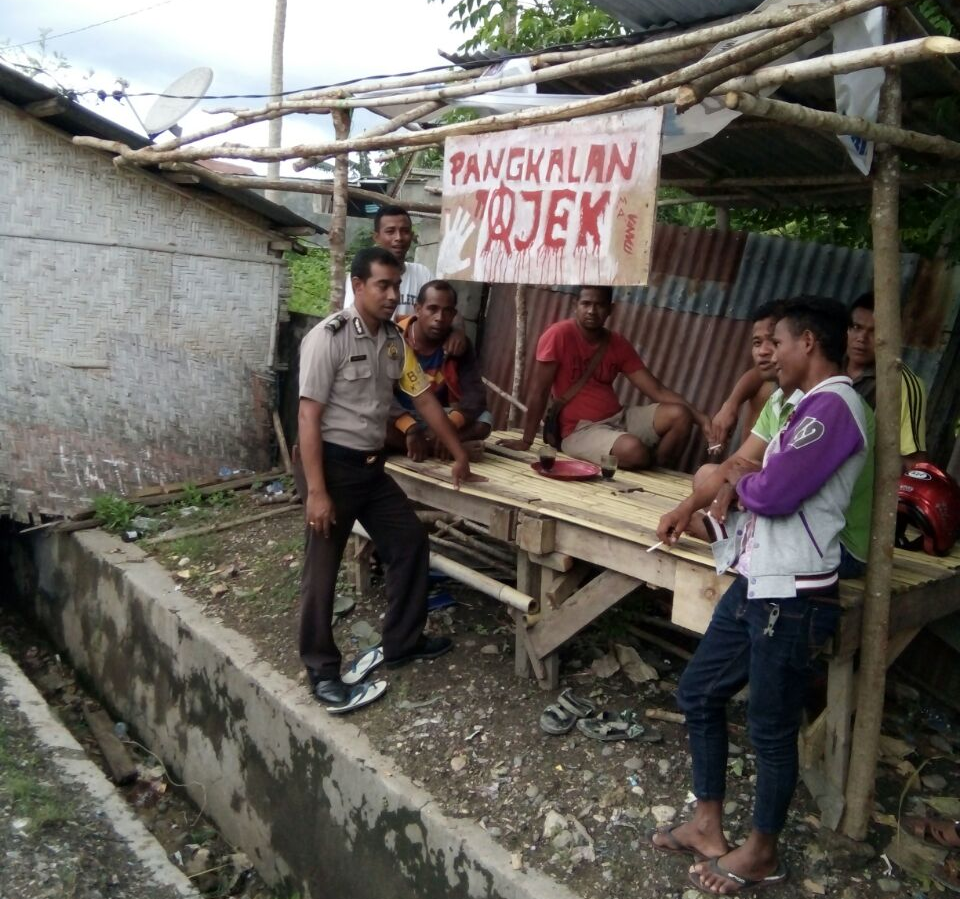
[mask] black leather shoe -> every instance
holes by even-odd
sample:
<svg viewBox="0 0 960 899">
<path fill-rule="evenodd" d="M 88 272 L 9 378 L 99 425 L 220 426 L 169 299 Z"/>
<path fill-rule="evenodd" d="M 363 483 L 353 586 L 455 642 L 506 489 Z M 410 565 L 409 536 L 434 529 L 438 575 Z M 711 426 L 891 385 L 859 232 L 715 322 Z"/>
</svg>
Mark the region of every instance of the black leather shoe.
<svg viewBox="0 0 960 899">
<path fill-rule="evenodd" d="M 351 689 L 344 684 L 339 677 L 338 678 L 315 681 L 312 686 L 312 693 L 317 700 L 329 706 L 340 706 L 345 704 L 350 700 Z"/>
<path fill-rule="evenodd" d="M 450 651 L 453 647 L 453 641 L 448 637 L 429 637 L 421 634 L 412 652 L 395 659 L 387 659 L 384 664 L 389 669 L 396 669 L 416 660 L 425 660 L 434 659 Z"/>
</svg>

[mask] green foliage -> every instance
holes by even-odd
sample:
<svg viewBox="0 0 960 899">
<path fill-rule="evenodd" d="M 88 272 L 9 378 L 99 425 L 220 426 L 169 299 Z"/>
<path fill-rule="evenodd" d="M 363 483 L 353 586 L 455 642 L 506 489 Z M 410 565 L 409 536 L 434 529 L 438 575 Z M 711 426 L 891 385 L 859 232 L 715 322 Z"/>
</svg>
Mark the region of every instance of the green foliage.
<svg viewBox="0 0 960 899">
<path fill-rule="evenodd" d="M 192 483 L 185 483 L 182 489 L 183 496 L 180 501 L 181 506 L 200 506 L 203 502 L 204 496 L 196 485 Z"/>
<path fill-rule="evenodd" d="M 102 522 L 102 526 L 108 530 L 118 532 L 129 529 L 133 519 L 143 514 L 145 510 L 142 505 L 133 503 L 120 496 L 113 494 L 101 494 L 94 499 L 94 506 L 95 516 Z"/>
<path fill-rule="evenodd" d="M 915 6 L 920 18 L 926 21 L 933 29 L 946 36 L 952 36 L 954 29 L 952 24 L 949 19 L 945 16 L 937 0 L 920 0 Z"/>
<path fill-rule="evenodd" d="M 429 0 L 448 4 L 452 27 L 470 35 L 459 49 L 466 51 L 482 49 L 519 51 L 540 49 L 551 46 L 625 34 L 625 30 L 621 24 L 585 0 L 534 0 L 521 3 L 517 0 Z"/>
<path fill-rule="evenodd" d="M 288 305 L 289 311 L 322 317 L 328 314 L 329 308 L 330 284 L 330 251 L 326 248 L 312 248 L 304 255 L 288 252 L 285 257 L 289 268 L 292 284 L 292 293 Z"/>
</svg>

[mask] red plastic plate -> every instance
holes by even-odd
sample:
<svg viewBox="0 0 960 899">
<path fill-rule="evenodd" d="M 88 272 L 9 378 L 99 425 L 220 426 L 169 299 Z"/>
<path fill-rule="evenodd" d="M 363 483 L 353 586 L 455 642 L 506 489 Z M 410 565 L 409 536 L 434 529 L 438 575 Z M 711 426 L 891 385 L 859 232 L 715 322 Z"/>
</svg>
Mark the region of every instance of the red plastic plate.
<svg viewBox="0 0 960 899">
<path fill-rule="evenodd" d="M 544 470 L 539 462 L 531 463 L 532 470 L 545 477 L 561 480 L 588 480 L 599 476 L 601 472 L 600 467 L 588 462 L 577 460 L 563 460 L 557 459 L 551 471 Z"/>
</svg>

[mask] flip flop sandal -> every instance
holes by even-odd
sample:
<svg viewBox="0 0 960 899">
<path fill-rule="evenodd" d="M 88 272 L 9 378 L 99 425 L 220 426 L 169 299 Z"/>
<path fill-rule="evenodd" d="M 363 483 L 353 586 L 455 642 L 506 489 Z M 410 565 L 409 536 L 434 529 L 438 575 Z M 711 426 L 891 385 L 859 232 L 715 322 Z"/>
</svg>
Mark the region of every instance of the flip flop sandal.
<svg viewBox="0 0 960 899">
<path fill-rule="evenodd" d="M 595 718 L 582 718 L 576 721 L 577 729 L 586 736 L 599 741 L 608 742 L 623 740 L 635 740 L 643 736 L 645 732 L 644 726 L 638 723 L 626 720 L 622 716 L 608 712 L 603 712 Z"/>
<path fill-rule="evenodd" d="M 642 728 L 643 732 L 635 738 L 637 742 L 650 743 L 658 743 L 663 740 L 663 736 L 660 731 L 652 727 L 642 724 L 636 711 L 631 709 L 627 709 L 620 713 L 621 719 L 629 723 L 636 724 Z"/>
<path fill-rule="evenodd" d="M 449 591 L 436 591 L 428 596 L 427 603 L 428 612 L 438 611 L 456 605 L 457 601 Z"/>
<path fill-rule="evenodd" d="M 709 889 L 703 885 L 700 872 L 691 871 L 689 875 L 689 881 L 700 892 L 710 896 L 725 895 L 733 895 L 756 891 L 784 883 L 788 878 L 788 872 L 781 863 L 774 873 L 762 879 L 752 880 L 742 877 L 721 867 L 717 859 L 712 859 L 707 862 L 707 869 L 710 873 L 730 881 L 736 888 L 721 894 Z"/>
<path fill-rule="evenodd" d="M 573 729 L 577 719 L 566 710 L 558 705 L 553 704 L 545 708 L 539 719 L 539 725 L 542 731 L 550 735 L 565 735 Z"/>
<path fill-rule="evenodd" d="M 350 686 L 360 683 L 368 674 L 384 662 L 383 647 L 379 645 L 368 650 L 356 658 L 352 664 L 342 676 L 343 683 Z"/>
<path fill-rule="evenodd" d="M 673 833 L 681 824 L 671 826 L 667 825 L 647 832 L 647 840 L 654 850 L 664 853 L 691 856 L 698 862 L 706 861 L 708 857 L 689 846 L 682 844 Z M 657 835 L 666 839 L 666 843 L 657 843 L 654 839 Z"/>
<path fill-rule="evenodd" d="M 924 842 L 932 843 L 951 848 L 960 848 L 960 834 L 958 834 L 959 822 L 947 819 L 933 818 L 918 816 L 905 816 L 900 823 L 902 828 Z"/>
<path fill-rule="evenodd" d="M 370 704 L 380 698 L 387 689 L 387 680 L 380 680 L 357 685 L 350 692 L 348 700 L 344 704 L 324 707 L 329 714 L 344 714 Z"/>
<path fill-rule="evenodd" d="M 592 716 L 596 713 L 596 705 L 590 700 L 577 697 L 569 687 L 560 693 L 557 700 L 558 705 L 576 718 L 588 718 Z"/>
</svg>

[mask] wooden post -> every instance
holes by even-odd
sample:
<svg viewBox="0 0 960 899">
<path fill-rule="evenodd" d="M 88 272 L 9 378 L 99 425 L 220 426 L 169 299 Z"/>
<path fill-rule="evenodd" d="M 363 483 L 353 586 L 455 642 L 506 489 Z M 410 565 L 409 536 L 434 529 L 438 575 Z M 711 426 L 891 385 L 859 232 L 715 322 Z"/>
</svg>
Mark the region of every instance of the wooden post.
<svg viewBox="0 0 960 899">
<path fill-rule="evenodd" d="M 515 294 L 515 346 L 513 379 L 511 393 L 515 397 L 520 397 L 524 374 L 526 351 L 526 331 L 527 321 L 526 298 L 526 286 L 518 283 Z M 511 404 L 508 417 L 508 427 L 517 427 L 520 420 L 520 414 L 518 409 L 515 405 Z"/>
<path fill-rule="evenodd" d="M 345 289 L 346 265 L 345 260 L 349 162 L 347 153 L 342 153 L 336 157 L 334 167 L 334 188 L 330 229 L 328 237 L 331 255 L 330 278 L 330 311 L 342 309 Z M 349 137 L 350 123 L 350 112 L 343 110 L 333 110 L 332 115 L 337 141 L 345 140 Z"/>
<path fill-rule="evenodd" d="M 892 146 L 878 145 L 875 150 L 873 182 L 872 217 L 876 345 L 877 404 L 876 409 L 876 470 L 870 548 L 864 597 L 859 688 L 842 827 L 846 836 L 861 840 L 865 837 L 872 810 L 883 707 L 890 612 L 890 590 L 896 515 L 896 490 L 901 471 L 899 437 L 901 381 L 899 363 L 901 348 L 899 213 L 899 154 Z M 879 120 L 885 125 L 899 126 L 901 110 L 901 86 L 898 68 L 888 68 L 881 95 Z"/>
<path fill-rule="evenodd" d="M 275 12 L 271 56 L 271 101 L 277 103 L 281 102 L 283 89 L 283 54 L 287 0 L 275 0 Z M 282 117 L 277 117 L 270 120 L 268 126 L 268 146 L 279 148 L 282 144 Z M 280 162 L 267 163 L 267 177 L 279 178 Z M 265 194 L 266 199 L 279 203 L 279 192 L 269 189 Z"/>
</svg>

